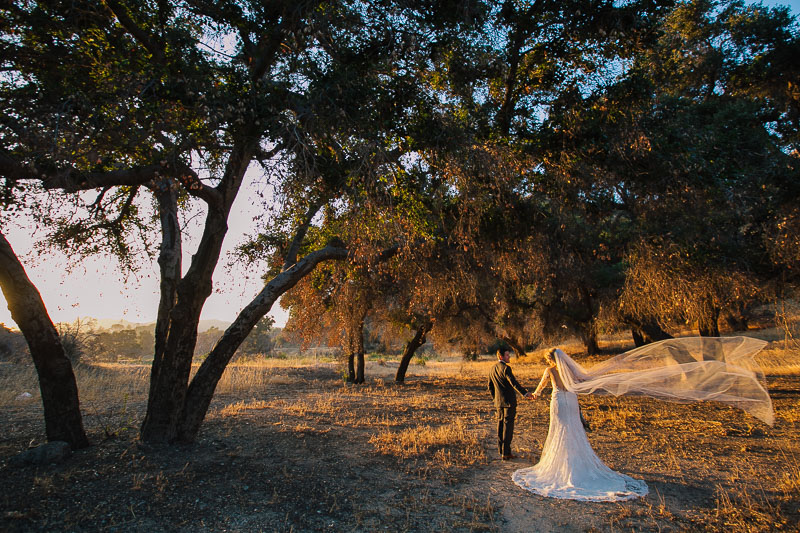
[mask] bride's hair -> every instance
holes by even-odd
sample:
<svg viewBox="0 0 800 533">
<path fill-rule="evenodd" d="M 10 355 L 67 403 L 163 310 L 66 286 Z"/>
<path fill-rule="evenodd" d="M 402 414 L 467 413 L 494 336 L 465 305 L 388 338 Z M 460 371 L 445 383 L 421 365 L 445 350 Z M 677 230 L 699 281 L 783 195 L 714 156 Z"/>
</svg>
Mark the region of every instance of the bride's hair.
<svg viewBox="0 0 800 533">
<path fill-rule="evenodd" d="M 544 358 L 547 363 L 551 364 L 555 364 L 555 354 L 556 350 L 555 348 L 550 350 L 545 354 Z"/>
</svg>

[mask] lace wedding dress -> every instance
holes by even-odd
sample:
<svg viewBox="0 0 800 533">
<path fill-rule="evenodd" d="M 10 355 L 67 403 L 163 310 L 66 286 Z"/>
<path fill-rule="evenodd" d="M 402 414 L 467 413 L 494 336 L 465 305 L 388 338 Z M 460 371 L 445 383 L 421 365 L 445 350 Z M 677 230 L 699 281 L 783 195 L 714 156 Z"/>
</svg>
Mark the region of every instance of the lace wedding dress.
<svg viewBox="0 0 800 533">
<path fill-rule="evenodd" d="M 645 482 L 613 471 L 604 464 L 592 450 L 580 420 L 576 393 L 636 394 L 676 402 L 715 401 L 739 408 L 772 426 L 774 417 L 771 400 L 767 392 L 764 376 L 754 358 L 767 342 L 746 337 L 672 339 L 650 344 L 612 358 L 588 370 L 584 368 L 559 349 L 554 354 L 557 372 L 565 388 L 559 388 L 552 374 L 550 379 L 553 390 L 550 407 L 550 426 L 540 460 L 535 466 L 518 470 L 512 474 L 513 481 L 523 488 L 544 496 L 589 501 L 618 501 L 644 496 L 649 492 Z"/>
<path fill-rule="evenodd" d="M 591 447 L 580 419 L 576 394 L 566 390 L 559 390 L 554 387 L 550 405 L 550 426 L 539 463 L 532 467 L 518 470 L 511 477 L 515 483 L 523 488 L 543 496 L 566 499 L 592 501 L 619 501 L 645 496 L 648 492 L 648 488 L 644 481 L 635 479 L 612 470 L 599 459 Z"/>
</svg>

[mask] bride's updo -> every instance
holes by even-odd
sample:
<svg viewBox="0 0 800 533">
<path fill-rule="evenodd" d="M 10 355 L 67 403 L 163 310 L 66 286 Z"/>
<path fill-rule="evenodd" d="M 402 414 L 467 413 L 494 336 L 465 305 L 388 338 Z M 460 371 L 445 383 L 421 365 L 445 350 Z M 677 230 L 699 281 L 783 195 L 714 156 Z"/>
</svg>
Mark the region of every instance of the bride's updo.
<svg viewBox="0 0 800 533">
<path fill-rule="evenodd" d="M 550 350 L 545 354 L 544 358 L 547 363 L 551 365 L 555 365 L 556 364 L 555 353 L 557 349 L 556 350 L 555 348 Z"/>
</svg>

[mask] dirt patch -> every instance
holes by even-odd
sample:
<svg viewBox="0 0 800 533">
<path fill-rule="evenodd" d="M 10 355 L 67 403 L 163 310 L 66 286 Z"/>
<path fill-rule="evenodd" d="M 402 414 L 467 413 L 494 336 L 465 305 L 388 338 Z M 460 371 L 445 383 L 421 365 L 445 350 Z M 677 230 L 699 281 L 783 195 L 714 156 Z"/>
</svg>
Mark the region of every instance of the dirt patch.
<svg viewBox="0 0 800 533">
<path fill-rule="evenodd" d="M 413 377 L 403 387 L 373 376 L 365 386 L 346 386 L 335 368 L 320 366 L 272 371 L 261 387 L 218 394 L 197 442 L 191 446 L 150 449 L 138 445 L 135 434 L 145 406 L 143 397 L 108 398 L 103 407 L 86 412 L 85 424 L 94 445 L 56 466 L 9 468 L 8 458 L 43 440 L 41 410 L 35 398 L 14 404 L 0 412 L 0 476 L 2 483 L 0 530 L 7 531 L 505 531 L 596 531 L 629 530 L 666 531 L 797 530 L 800 514 L 799 377 L 787 376 L 769 378 L 778 423 L 772 429 L 735 410 L 711 404 L 679 405 L 634 398 L 581 397 L 581 402 L 593 428 L 588 437 L 600 457 L 613 469 L 647 480 L 651 492 L 646 498 L 624 503 L 591 503 L 546 499 L 524 491 L 511 482 L 512 471 L 535 463 L 547 432 L 547 401 L 523 403 L 513 445 L 522 458 L 505 463 L 496 459 L 493 414 L 480 365 L 448 375 Z M 522 383 L 533 383 L 540 366 L 515 365 Z M 368 375 L 379 375 L 379 368 L 368 368 Z"/>
</svg>

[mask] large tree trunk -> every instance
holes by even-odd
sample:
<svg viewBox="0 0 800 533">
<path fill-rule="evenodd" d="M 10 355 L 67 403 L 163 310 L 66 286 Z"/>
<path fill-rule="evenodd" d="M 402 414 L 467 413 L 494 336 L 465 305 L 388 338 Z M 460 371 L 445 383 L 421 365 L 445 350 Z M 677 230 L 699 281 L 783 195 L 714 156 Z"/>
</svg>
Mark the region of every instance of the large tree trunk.
<svg viewBox="0 0 800 533">
<path fill-rule="evenodd" d="M 366 315 L 368 310 L 367 306 L 360 309 L 360 316 L 354 313 L 350 318 L 351 322 L 347 327 L 348 342 L 347 381 L 349 383 L 359 384 L 364 383 L 365 379 L 364 373 L 365 369 L 364 326 Z"/>
<path fill-rule="evenodd" d="M 28 343 L 38 376 L 44 412 L 46 434 L 48 441 L 65 441 L 74 449 L 86 447 L 89 443 L 83 427 L 76 382 L 71 364 L 65 353 L 56 329 L 50 318 L 38 291 L 26 274 L 24 268 L 4 235 L 0 231 L 0 284 L 12 317 L 19 327 Z"/>
<path fill-rule="evenodd" d="M 177 193 L 170 180 L 165 179 L 156 186 L 155 194 L 158 200 L 162 235 L 162 240 L 158 262 L 160 269 L 160 296 L 154 338 L 154 357 L 151 369 L 150 391 L 148 398 L 153 397 L 154 390 L 165 354 L 167 337 L 170 325 L 169 318 L 176 301 L 177 287 L 181 276 L 182 256 L 182 240 L 178 218 Z"/>
<path fill-rule="evenodd" d="M 140 432 L 141 441 L 151 444 L 164 444 L 178 441 L 179 428 L 188 389 L 188 385 L 201 311 L 213 288 L 212 277 L 220 256 L 223 242 L 227 231 L 227 220 L 232 204 L 241 185 L 244 174 L 250 162 L 256 144 L 251 140 L 234 146 L 225 173 L 217 188 L 207 192 L 208 210 L 203 234 L 188 271 L 175 287 L 175 303 L 170 310 L 169 319 L 163 354 L 154 364 L 146 414 Z M 162 297 L 170 298 L 171 294 L 162 292 Z M 160 306 L 169 307 L 169 302 L 162 302 Z"/>
<path fill-rule="evenodd" d="M 139 435 L 143 441 L 153 444 L 171 443 L 177 440 L 180 415 L 183 409 L 197 336 L 197 330 L 202 304 L 211 293 L 211 281 L 187 276 L 178 283 L 176 303 L 170 314 L 168 332 L 163 356 L 157 369 L 157 373 L 151 375 L 151 384 L 146 415 Z"/>
<path fill-rule="evenodd" d="M 504 136 L 508 135 L 510 129 L 514 107 L 517 102 L 519 93 L 517 89 L 517 74 L 522 55 L 522 49 L 525 43 L 528 33 L 523 25 L 518 25 L 506 51 L 508 55 L 508 72 L 504 82 L 504 100 L 497 114 L 497 123 L 500 131 Z"/>
<path fill-rule="evenodd" d="M 396 375 L 395 380 L 398 383 L 403 383 L 405 378 L 408 367 L 417 349 L 423 345 L 426 341 L 426 336 L 432 327 L 432 323 L 428 321 L 418 327 L 413 338 L 407 342 L 404 348 Z"/>
<path fill-rule="evenodd" d="M 209 406 L 218 382 L 235 352 L 256 324 L 271 308 L 280 295 L 287 291 L 315 268 L 318 263 L 326 260 L 345 259 L 348 253 L 346 249 L 336 244 L 331 244 L 322 249 L 311 253 L 272 279 L 262 290 L 239 314 L 236 319 L 226 330 L 199 368 L 188 389 L 179 427 L 178 440 L 182 442 L 191 442 L 195 439 Z"/>
</svg>

